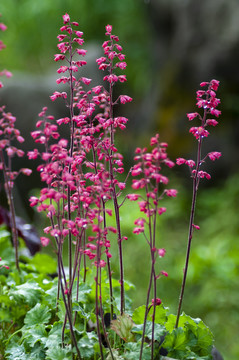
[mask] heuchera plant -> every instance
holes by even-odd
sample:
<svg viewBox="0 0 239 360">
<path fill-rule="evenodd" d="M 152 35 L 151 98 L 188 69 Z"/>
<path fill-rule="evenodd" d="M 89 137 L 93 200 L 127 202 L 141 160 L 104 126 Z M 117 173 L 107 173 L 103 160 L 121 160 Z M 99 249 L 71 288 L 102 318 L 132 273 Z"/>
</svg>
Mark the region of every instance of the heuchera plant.
<svg viewBox="0 0 239 360">
<path fill-rule="evenodd" d="M 69 14 L 65 14 L 58 38 L 59 53 L 55 55 L 55 61 L 61 63 L 57 71 L 60 76 L 56 81 L 62 88 L 49 97 L 54 101 L 58 99 L 65 102 L 69 115 L 55 120 L 52 115 L 48 115 L 46 106 L 40 112 L 35 131 L 31 133 L 38 147 L 28 152 L 28 158 L 34 160 L 40 157 L 41 163 L 37 169 L 44 184 L 39 196 L 30 196 L 30 206 L 35 207 L 49 219 L 49 226 L 44 228 L 45 235 L 41 237 L 42 246 L 52 245 L 57 257 L 57 276 L 55 280 L 50 279 L 42 262 L 26 259 L 24 264 L 18 262 L 18 236 L 14 218 L 15 214 L 12 193 L 15 178 L 20 172 L 30 176 L 31 169 L 11 170 L 11 160 L 14 155 L 23 156 L 23 152 L 11 144 L 14 138 L 20 143 L 24 140 L 15 126 L 15 118 L 2 107 L 0 125 L 0 165 L 4 175 L 5 188 L 11 213 L 16 267 L 19 273 L 6 273 L 1 291 L 3 306 L 9 317 L 18 319 L 12 328 L 8 318 L 4 323 L 1 349 L 6 353 L 6 359 L 26 358 L 37 355 L 39 359 L 154 359 L 166 354 L 182 359 L 211 359 L 212 337 L 211 332 L 200 319 L 192 319 L 181 312 L 188 267 L 193 230 L 199 228 L 194 222 L 197 191 L 201 178 L 210 178 L 210 174 L 200 169 L 207 158 L 214 160 L 222 155 L 218 152 L 211 152 L 205 156 L 201 156 L 203 138 L 209 136 L 208 127 L 217 125 L 217 121 L 210 117 L 219 116 L 220 111 L 216 109 L 220 101 L 215 97 L 219 82 L 215 80 L 200 85 L 208 89 L 197 91 L 197 106 L 203 110 L 203 115 L 194 112 L 187 115 L 189 120 L 199 118 L 200 126 L 191 128 L 190 132 L 195 136 L 198 145 L 196 162 L 180 158 L 176 160 L 177 165 L 185 164 L 189 166 L 193 182 L 193 192 L 186 260 L 177 316 L 169 315 L 158 296 L 157 280 L 168 275 L 166 271 L 158 268 L 156 262 L 165 256 L 166 250 L 157 243 L 157 218 L 166 212 L 163 202 L 164 197 L 176 197 L 177 189 L 168 188 L 169 178 L 161 173 L 164 166 L 171 168 L 176 164 L 167 157 L 167 143 L 160 142 L 158 133 L 150 139 L 150 150 L 138 147 L 135 152 L 135 164 L 125 176 L 123 157 L 115 146 L 115 137 L 118 131 L 125 130 L 128 119 L 122 116 L 115 116 L 115 109 L 118 105 L 131 102 L 132 98 L 127 95 L 115 96 L 113 89 L 117 83 L 123 83 L 128 79 L 120 72 L 127 67 L 118 36 L 112 34 L 112 25 L 106 25 L 106 40 L 103 44 L 104 55 L 96 60 L 100 70 L 104 71 L 103 84 L 90 88 L 91 79 L 79 75 L 82 66 L 86 66 L 83 33 L 78 30 L 78 23 L 71 21 Z M 130 286 L 124 277 L 123 247 L 126 238 L 120 214 L 126 201 L 137 201 L 141 215 L 134 222 L 133 234 L 144 236 L 150 253 L 149 281 L 144 305 L 132 311 L 129 307 L 129 299 L 126 293 Z M 117 241 L 120 280 L 113 279 L 111 245 L 112 241 Z M 20 315 L 13 313 L 12 308 L 21 302 L 26 305 Z M 133 193 L 125 194 L 128 177 L 133 176 L 132 185 Z M 62 256 L 66 251 L 67 244 L 67 267 Z M 60 134 L 60 128 L 64 128 L 65 139 Z M 6 29 L 1 23 L 1 31 Z"/>
</svg>

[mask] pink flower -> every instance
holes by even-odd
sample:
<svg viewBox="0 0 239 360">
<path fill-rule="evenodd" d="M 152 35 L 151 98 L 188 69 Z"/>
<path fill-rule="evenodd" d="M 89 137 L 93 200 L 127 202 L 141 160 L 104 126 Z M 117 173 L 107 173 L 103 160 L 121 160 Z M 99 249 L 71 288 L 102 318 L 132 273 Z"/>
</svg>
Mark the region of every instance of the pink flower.
<svg viewBox="0 0 239 360">
<path fill-rule="evenodd" d="M 31 169 L 27 168 L 23 168 L 20 170 L 24 175 L 28 176 L 31 175 L 32 171 Z"/>
<path fill-rule="evenodd" d="M 63 73 L 67 71 L 68 70 L 68 66 L 60 66 L 60 67 L 57 71 L 57 73 Z"/>
<path fill-rule="evenodd" d="M 168 159 L 167 158 L 164 162 L 164 164 L 170 168 L 174 167 L 175 166 L 174 162 Z"/>
<path fill-rule="evenodd" d="M 176 197 L 178 191 L 175 189 L 167 189 L 169 190 L 165 190 L 166 195 L 169 197 Z"/>
<path fill-rule="evenodd" d="M 47 245 L 48 247 L 49 241 L 50 240 L 46 237 L 40 237 L 41 242 L 42 246 L 46 247 Z"/>
<path fill-rule="evenodd" d="M 21 136 L 20 135 L 16 137 L 18 138 L 17 139 L 19 143 L 22 143 L 26 140 Z"/>
<path fill-rule="evenodd" d="M 211 83 L 211 88 L 216 91 L 217 91 L 220 83 L 218 80 L 213 79 L 212 81 L 211 79 L 210 85 Z"/>
<path fill-rule="evenodd" d="M 76 50 L 79 55 L 84 56 L 86 55 L 87 51 L 87 50 L 82 49 L 78 49 Z"/>
<path fill-rule="evenodd" d="M 168 277 L 168 273 L 164 271 L 159 272 L 163 275 L 163 276 Z"/>
<path fill-rule="evenodd" d="M 192 120 L 199 115 L 197 112 L 193 112 L 195 113 L 188 113 L 187 116 L 190 122 Z"/>
<path fill-rule="evenodd" d="M 211 175 L 208 173 L 204 171 L 200 171 L 199 170 L 198 175 L 199 178 L 203 178 L 206 177 L 209 181 L 211 179 Z M 193 176 L 196 172 L 196 170 L 193 170 L 192 172 Z"/>
<path fill-rule="evenodd" d="M 217 122 L 215 119 L 207 119 L 206 124 L 206 125 L 210 125 L 215 126 L 218 124 L 218 120 Z"/>
<path fill-rule="evenodd" d="M 63 20 L 64 24 L 66 24 L 70 22 L 70 16 L 66 13 L 67 14 L 63 15 Z"/>
<path fill-rule="evenodd" d="M 85 85 L 89 85 L 91 82 L 93 80 L 85 77 L 81 77 L 81 79 L 80 79 Z"/>
<path fill-rule="evenodd" d="M 192 160 L 188 160 L 184 163 L 190 167 L 194 167 L 195 166 L 195 162 Z"/>
<path fill-rule="evenodd" d="M 139 196 L 138 194 L 128 194 L 127 197 L 130 201 L 134 201 L 138 200 Z"/>
<path fill-rule="evenodd" d="M 31 207 L 35 206 L 39 203 L 39 199 L 37 197 L 33 196 L 31 196 L 29 200 L 30 201 L 30 205 Z"/>
<path fill-rule="evenodd" d="M 5 31 L 7 28 L 7 26 L 5 24 L 1 23 L 0 24 L 0 29 L 1 31 Z"/>
<path fill-rule="evenodd" d="M 121 190 L 125 189 L 126 184 L 122 182 L 119 182 L 118 185 L 119 189 Z"/>
<path fill-rule="evenodd" d="M 146 221 L 144 218 L 139 218 L 135 220 L 134 223 L 134 224 L 139 226 L 142 227 L 143 227 Z"/>
<path fill-rule="evenodd" d="M 161 207 L 157 209 L 158 214 L 160 215 L 164 213 L 165 211 L 166 213 L 166 208 L 165 207 Z"/>
<path fill-rule="evenodd" d="M 185 163 L 186 161 L 186 159 L 182 158 L 177 158 L 176 160 L 176 164 L 179 165 L 181 165 Z"/>
<path fill-rule="evenodd" d="M 131 102 L 133 99 L 132 98 L 126 95 L 122 95 L 119 97 L 120 99 L 121 104 L 126 104 L 124 103 Z"/>
<path fill-rule="evenodd" d="M 121 68 L 119 69 L 123 70 L 127 67 L 127 63 L 125 62 L 119 62 L 115 64 L 115 66 Z"/>
<path fill-rule="evenodd" d="M 160 298 L 159 298 L 154 299 L 156 300 L 152 299 L 152 306 L 155 304 L 157 306 L 161 305 L 162 302 Z"/>
<path fill-rule="evenodd" d="M 110 83 L 117 82 L 118 81 L 118 77 L 114 74 L 110 74 L 112 75 L 108 75 L 103 78 L 104 81 L 108 81 Z"/>
<path fill-rule="evenodd" d="M 118 80 L 122 83 L 127 81 L 126 76 L 127 75 L 119 75 L 118 78 Z"/>
<path fill-rule="evenodd" d="M 139 234 L 143 232 L 144 232 L 144 227 L 136 227 L 133 229 L 133 233 L 135 234 Z"/>
<path fill-rule="evenodd" d="M 6 149 L 6 151 L 8 156 L 11 157 L 15 154 L 15 150 L 13 148 L 9 147 Z"/>
<path fill-rule="evenodd" d="M 152 146 L 158 144 L 159 134 L 156 134 L 155 136 L 150 139 L 150 145 Z"/>
<path fill-rule="evenodd" d="M 162 249 L 158 249 L 158 253 L 159 257 L 164 257 L 166 252 L 166 251 L 163 247 Z"/>
<path fill-rule="evenodd" d="M 196 138 L 197 139 L 199 139 L 199 137 L 207 137 L 209 134 L 209 132 L 202 127 L 194 127 L 190 128 L 189 132 L 193 134 Z"/>
<path fill-rule="evenodd" d="M 131 171 L 132 176 L 137 176 L 143 172 L 141 171 L 143 171 L 141 167 L 135 167 L 137 168 L 133 168 L 132 173 Z"/>
<path fill-rule="evenodd" d="M 56 62 L 60 60 L 64 60 L 65 59 L 65 55 L 60 54 L 56 54 L 55 53 L 54 58 L 55 56 L 54 61 L 56 61 Z"/>
<path fill-rule="evenodd" d="M 29 159 L 36 159 L 38 157 L 39 153 L 37 149 L 32 150 L 34 151 L 29 151 L 27 154 Z"/>
<path fill-rule="evenodd" d="M 220 158 L 221 156 L 221 152 L 212 152 L 208 153 L 208 158 L 209 156 L 210 160 L 215 161 L 215 160 Z"/>
<path fill-rule="evenodd" d="M 201 82 L 200 85 L 202 87 L 209 85 L 208 84 L 208 82 Z"/>
<path fill-rule="evenodd" d="M 92 250 L 96 250 L 97 248 L 97 246 L 91 243 L 88 243 L 86 246 L 86 247 L 91 249 Z"/>
<path fill-rule="evenodd" d="M 67 93 L 65 92 L 59 93 L 61 92 L 55 91 L 53 95 L 51 96 L 50 97 L 52 101 L 54 101 L 58 98 L 61 97 L 65 99 L 67 98 Z"/>
<path fill-rule="evenodd" d="M 83 32 L 78 30 L 76 30 L 74 31 L 77 36 L 79 37 L 83 36 Z"/>
<path fill-rule="evenodd" d="M 111 33 L 112 29 L 112 25 L 108 25 L 105 27 L 106 31 L 106 35 L 109 35 Z"/>
<path fill-rule="evenodd" d="M 210 111 L 211 114 L 217 116 L 215 117 L 219 117 L 219 116 L 221 113 L 222 112 L 216 109 L 213 109 L 213 107 Z"/>
<path fill-rule="evenodd" d="M 193 224 L 192 223 L 193 228 L 198 229 L 196 230 L 200 230 L 200 226 Z"/>
<path fill-rule="evenodd" d="M 102 269 L 104 266 L 105 268 L 106 264 L 105 260 L 100 260 L 99 265 Z"/>
</svg>

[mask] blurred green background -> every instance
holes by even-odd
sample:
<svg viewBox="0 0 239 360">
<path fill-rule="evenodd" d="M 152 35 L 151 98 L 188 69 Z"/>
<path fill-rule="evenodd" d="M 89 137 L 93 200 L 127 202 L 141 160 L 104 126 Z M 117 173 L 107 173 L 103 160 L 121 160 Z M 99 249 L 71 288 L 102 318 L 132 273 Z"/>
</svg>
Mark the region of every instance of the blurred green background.
<svg viewBox="0 0 239 360">
<path fill-rule="evenodd" d="M 226 360 L 238 360 L 239 356 L 239 279 L 239 143 L 239 71 L 238 67 L 239 49 L 239 29 L 238 25 L 239 5 L 237 0 L 150 0 L 53 0 L 8 0 L 0 3 L 1 21 L 9 27 L 1 36 L 7 47 L 0 54 L 0 70 L 6 68 L 14 73 L 13 79 L 3 79 L 5 86 L 0 95 L 0 100 L 18 119 L 17 125 L 26 138 L 25 149 L 34 147 L 28 132 L 33 129 L 38 114 L 43 106 L 47 106 L 56 117 L 64 111 L 59 104 L 51 104 L 49 98 L 53 91 L 57 90 L 54 54 L 58 52 L 56 44 L 63 13 L 68 12 L 73 20 L 78 21 L 83 32 L 87 48 L 95 55 L 101 54 L 101 44 L 104 40 L 105 25 L 112 24 L 114 33 L 120 37 L 128 65 L 126 71 L 128 82 L 116 88 L 116 92 L 134 97 L 134 102 L 117 111 L 130 118 L 128 129 L 117 141 L 125 157 L 126 167 L 131 167 L 134 147 L 148 144 L 150 136 L 159 131 L 162 140 L 169 143 L 168 151 L 171 158 L 182 157 L 195 158 L 196 141 L 188 134 L 189 125 L 185 113 L 195 111 L 195 94 L 200 82 L 215 78 L 222 82 L 217 95 L 222 99 L 220 124 L 203 145 L 205 154 L 209 151 L 222 151 L 223 157 L 216 162 L 207 164 L 207 169 L 212 175 L 211 182 L 202 182 L 199 193 L 195 222 L 200 225 L 201 230 L 194 235 L 193 249 L 183 310 L 189 315 L 202 318 L 214 333 L 217 346 Z M 159 279 L 159 294 L 165 305 L 175 312 L 179 294 L 186 243 L 191 197 L 191 181 L 187 170 L 180 167 L 171 171 L 171 186 L 179 190 L 178 198 L 167 201 L 167 212 L 162 218 L 159 225 L 158 246 L 166 248 L 167 253 L 157 266 L 169 272 L 169 278 Z M 132 222 L 139 216 L 136 204 L 128 204 L 120 211 L 125 234 L 130 239 L 124 243 L 125 267 L 125 276 L 136 285 L 134 292 L 135 306 L 145 302 L 145 290 L 148 280 L 147 246 L 143 238 L 132 235 Z M 40 187 L 38 175 L 17 183 L 17 213 L 32 221 L 37 215 L 29 211 L 27 195 L 31 193 L 33 183 L 35 188 Z M 93 75 L 98 79 L 99 75 L 92 64 Z M 1 204 L 5 202 L 1 193 Z M 118 265 L 116 261 L 115 273 Z"/>
</svg>

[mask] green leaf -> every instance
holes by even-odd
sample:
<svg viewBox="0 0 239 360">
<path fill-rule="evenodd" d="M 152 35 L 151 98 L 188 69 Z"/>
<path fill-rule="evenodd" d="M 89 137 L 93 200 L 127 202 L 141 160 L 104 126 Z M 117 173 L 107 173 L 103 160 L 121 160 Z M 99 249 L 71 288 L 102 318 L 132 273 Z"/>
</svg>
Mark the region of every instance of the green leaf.
<svg viewBox="0 0 239 360">
<path fill-rule="evenodd" d="M 163 347 L 165 347 L 169 352 L 169 356 L 171 356 L 179 359 L 183 359 L 186 354 L 190 352 L 190 348 L 194 346 L 197 342 L 197 341 L 194 335 L 191 331 L 184 330 L 182 327 L 175 329 L 169 334 L 167 334 L 163 343 Z"/>
<path fill-rule="evenodd" d="M 88 320 L 90 319 L 91 314 L 90 312 L 86 312 L 82 306 L 81 306 L 77 303 L 73 303 L 72 306 L 73 311 L 76 311 L 81 318 Z"/>
<path fill-rule="evenodd" d="M 38 344 L 37 343 L 33 349 L 32 349 L 30 354 L 29 355 L 28 360 L 44 360 L 45 358 L 45 352 L 42 346 Z"/>
<path fill-rule="evenodd" d="M 41 324 L 33 326 L 32 326 L 29 328 L 25 328 L 27 327 L 22 328 L 22 337 L 28 345 L 32 348 L 36 345 L 35 344 L 39 342 L 40 343 L 44 345 L 46 344 L 47 338 L 47 332 L 45 328 L 45 325 Z"/>
<path fill-rule="evenodd" d="M 30 305 L 30 306 L 34 306 L 36 303 L 40 302 L 42 290 L 39 286 L 38 284 L 31 282 L 27 282 L 25 283 L 14 287 L 9 291 L 10 299 L 13 298 L 15 301 L 24 302 Z"/>
<path fill-rule="evenodd" d="M 57 310 L 57 315 L 60 321 L 64 322 L 65 320 L 65 316 L 66 312 L 65 305 L 63 301 L 64 300 L 59 300 L 58 303 L 58 308 L 57 306 L 58 312 Z"/>
<path fill-rule="evenodd" d="M 154 340 L 156 340 L 160 341 L 161 337 L 164 335 L 165 335 L 166 330 L 164 326 L 159 324 L 154 324 Z M 146 337 L 151 340 L 152 338 L 152 322 L 148 321 L 147 320 L 145 332 L 145 337 Z M 138 324 L 140 325 L 136 325 L 132 328 L 132 332 L 135 333 L 142 335 L 143 331 L 143 324 Z"/>
<path fill-rule="evenodd" d="M 197 318 L 192 318 L 184 313 L 183 312 L 179 319 L 179 327 L 184 331 L 185 335 L 188 334 L 193 340 L 192 342 L 187 344 L 187 346 L 190 346 L 192 351 L 199 355 L 204 356 L 210 354 L 213 342 L 213 336 L 209 328 L 205 325 L 201 319 Z M 174 330 L 176 319 L 176 315 L 169 315 L 167 322 L 165 325 L 168 331 L 171 332 Z"/>
<path fill-rule="evenodd" d="M 36 304 L 35 307 L 28 311 L 24 320 L 25 325 L 28 327 L 35 325 L 42 324 L 46 324 L 49 320 L 51 316 L 50 311 L 50 310 L 47 305 Z"/>
<path fill-rule="evenodd" d="M 200 322 L 196 328 L 193 324 L 188 324 L 187 327 L 192 331 L 195 336 L 197 340 L 197 343 L 195 347 L 194 346 L 194 351 L 200 355 L 208 355 L 211 351 L 213 343 L 213 336 L 209 328 L 201 321 Z"/>
<path fill-rule="evenodd" d="M 170 332 L 172 332 L 174 330 L 176 322 L 176 315 L 171 314 L 167 316 L 167 322 L 165 324 L 166 329 Z"/>
<path fill-rule="evenodd" d="M 116 320 L 112 320 L 111 323 L 111 329 L 117 333 L 124 341 L 129 342 L 134 341 L 134 336 L 131 331 L 134 326 L 134 323 L 130 316 L 128 314 L 124 314 L 121 316 L 119 315 Z"/>
<path fill-rule="evenodd" d="M 125 344 L 125 349 L 130 351 L 128 352 L 126 352 L 124 356 L 124 359 L 129 360 L 138 360 L 139 358 L 141 346 L 141 342 L 135 343 L 130 342 Z M 146 360 L 151 360 L 151 351 L 150 347 L 148 347 L 144 346 L 143 355 L 143 359 Z"/>
<path fill-rule="evenodd" d="M 62 339 L 62 322 L 55 322 L 52 327 L 48 335 L 48 337 L 46 341 L 46 347 L 49 348 L 54 347 L 56 343 L 57 344 L 60 344 Z"/>
<path fill-rule="evenodd" d="M 52 282 L 51 287 L 47 290 L 45 292 L 44 300 L 46 300 L 48 302 L 49 306 L 54 307 L 56 306 L 56 302 L 58 289 L 58 280 L 56 277 Z"/>
<path fill-rule="evenodd" d="M 135 309 L 132 316 L 132 320 L 133 320 L 135 324 L 142 324 L 144 322 L 145 312 L 145 307 L 146 309 L 145 305 L 143 305 Z"/>
<path fill-rule="evenodd" d="M 79 287 L 76 280 L 73 287 L 73 293 L 72 291 L 73 297 L 74 298 L 76 298 L 77 285 L 78 287 L 78 292 L 79 292 L 78 297 L 78 302 L 82 302 L 84 303 L 88 300 L 88 296 L 92 291 L 92 287 L 90 286 L 86 283 L 81 283 L 80 282 Z"/>
<path fill-rule="evenodd" d="M 71 352 L 69 348 L 63 348 L 58 345 L 54 344 L 54 346 L 53 346 L 47 350 L 46 355 L 47 355 L 46 358 L 48 360 L 72 360 Z"/>
<path fill-rule="evenodd" d="M 118 350 L 116 349 L 112 349 L 112 352 L 115 360 L 123 360 L 124 358 L 120 355 L 119 354 Z M 110 351 L 106 359 L 107 360 L 113 360 Z"/>
<path fill-rule="evenodd" d="M 94 344 L 98 343 L 98 337 L 93 333 L 86 333 L 86 335 L 81 338 L 79 343 L 79 347 L 81 355 L 83 358 L 84 359 L 89 359 L 93 356 L 95 352 L 94 348 Z"/>
<path fill-rule="evenodd" d="M 38 253 L 28 262 L 33 265 L 34 265 L 36 269 L 39 273 L 48 274 L 52 274 L 56 273 L 57 267 L 57 265 L 56 260 L 47 254 Z"/>
<path fill-rule="evenodd" d="M 135 309 L 133 314 L 132 317 L 133 321 L 137 324 L 141 324 L 144 322 L 145 312 L 145 305 L 144 305 Z M 156 307 L 155 318 L 155 323 L 162 324 L 166 321 L 166 310 L 163 306 L 162 303 L 161 305 Z M 152 306 L 148 314 L 147 320 L 148 320 L 152 321 L 153 309 L 153 307 Z"/>
<path fill-rule="evenodd" d="M 8 349 L 7 348 L 6 355 L 8 355 L 7 359 L 10 360 L 28 360 L 30 356 L 25 353 L 25 349 L 23 345 L 17 345 L 12 347 Z"/>
<path fill-rule="evenodd" d="M 135 288 L 134 284 L 133 284 L 130 282 L 126 280 L 124 280 L 125 287 L 125 291 L 128 291 Z M 120 284 L 119 281 L 113 278 L 112 279 L 112 287 L 115 288 L 120 288 Z M 108 278 L 106 281 L 107 284 L 109 284 Z"/>
</svg>

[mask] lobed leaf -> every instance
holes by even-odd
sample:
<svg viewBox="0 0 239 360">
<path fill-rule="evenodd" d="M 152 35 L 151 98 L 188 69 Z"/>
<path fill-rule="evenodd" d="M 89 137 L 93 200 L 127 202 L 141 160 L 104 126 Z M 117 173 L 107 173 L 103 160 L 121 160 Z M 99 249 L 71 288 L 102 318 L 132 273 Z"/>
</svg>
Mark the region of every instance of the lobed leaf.
<svg viewBox="0 0 239 360">
<path fill-rule="evenodd" d="M 31 282 L 27 282 L 23 284 L 12 288 L 9 292 L 10 299 L 13 298 L 17 303 L 18 301 L 21 303 L 23 302 L 28 304 L 33 307 L 36 303 L 40 302 L 42 294 L 42 290 L 39 286 L 38 284 Z"/>
<path fill-rule="evenodd" d="M 47 324 L 51 316 L 50 311 L 50 310 L 47 305 L 36 304 L 35 307 L 30 310 L 26 315 L 24 322 L 27 327 L 32 327 L 30 326 L 41 324 Z"/>
</svg>

